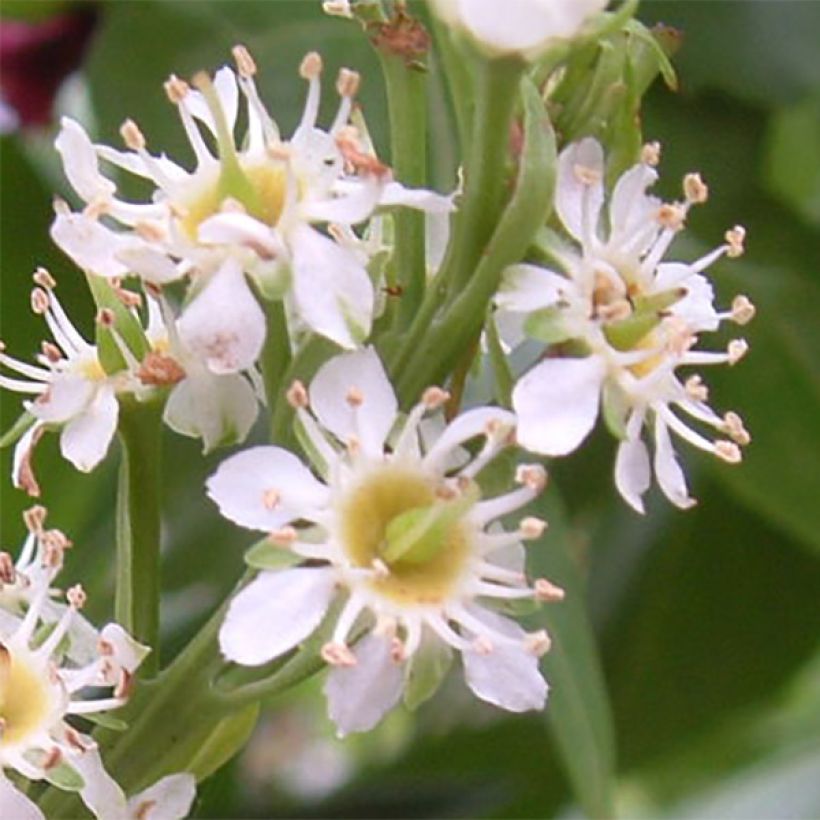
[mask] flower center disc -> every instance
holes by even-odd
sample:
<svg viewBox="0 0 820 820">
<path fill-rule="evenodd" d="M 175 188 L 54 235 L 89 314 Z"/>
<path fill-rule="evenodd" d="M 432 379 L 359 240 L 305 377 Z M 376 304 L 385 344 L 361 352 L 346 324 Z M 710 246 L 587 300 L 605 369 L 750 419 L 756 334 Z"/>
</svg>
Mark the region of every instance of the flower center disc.
<svg viewBox="0 0 820 820">
<path fill-rule="evenodd" d="M 376 472 L 357 487 L 344 502 L 341 512 L 342 534 L 345 549 L 353 564 L 358 567 L 371 567 L 376 559 L 384 561 L 383 553 L 388 525 L 398 516 L 411 510 L 431 506 L 437 501 L 429 478 L 398 467 L 390 466 Z M 470 552 L 468 539 L 463 526 L 457 522 L 447 528 L 441 547 L 433 556 L 422 562 L 396 560 L 388 563 L 390 572 L 388 576 L 373 581 L 373 587 L 379 592 L 403 604 L 437 604 L 448 596 L 454 583 L 459 577 Z"/>
<path fill-rule="evenodd" d="M 28 664 L 6 651 L 6 655 L 0 671 L 0 718 L 3 722 L 3 730 L 0 736 L 0 747 L 18 744 L 41 726 L 49 711 L 50 698 L 41 676 Z"/>
</svg>

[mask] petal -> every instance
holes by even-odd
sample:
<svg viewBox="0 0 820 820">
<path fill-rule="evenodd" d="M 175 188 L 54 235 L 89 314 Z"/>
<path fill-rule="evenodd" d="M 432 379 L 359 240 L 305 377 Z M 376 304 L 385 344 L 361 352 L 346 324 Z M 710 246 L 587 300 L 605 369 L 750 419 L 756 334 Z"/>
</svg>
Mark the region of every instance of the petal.
<svg viewBox="0 0 820 820">
<path fill-rule="evenodd" d="M 552 305 L 559 300 L 569 283 L 565 277 L 543 268 L 529 264 L 518 264 L 507 268 L 504 272 L 500 289 L 495 298 L 496 305 L 510 311 L 528 313 Z"/>
<path fill-rule="evenodd" d="M 124 243 L 122 236 L 106 227 L 96 220 L 79 213 L 57 214 L 50 230 L 51 238 L 72 261 L 85 271 L 108 278 L 127 276 L 129 267 L 117 258 L 119 253 L 129 248 L 128 242 Z"/>
<path fill-rule="evenodd" d="M 196 795 L 196 779 L 192 774 L 180 773 L 166 776 L 132 798 L 128 802 L 129 816 L 141 820 L 183 820 L 187 817 Z"/>
<path fill-rule="evenodd" d="M 660 227 L 655 217 L 659 203 L 656 198 L 647 196 L 645 190 L 657 181 L 659 175 L 653 168 L 640 162 L 620 176 L 614 188 L 609 208 L 611 233 L 612 238 L 618 237 L 621 241 L 625 241 L 627 237 L 651 223 L 651 236 L 656 235 Z M 635 249 L 640 253 L 645 247 Z"/>
<path fill-rule="evenodd" d="M 96 199 L 108 199 L 116 190 L 115 185 L 100 173 L 97 155 L 92 143 L 82 126 L 74 120 L 64 116 L 61 120 L 61 129 L 55 141 L 55 147 L 62 157 L 65 174 L 73 188 L 86 203 Z"/>
<path fill-rule="evenodd" d="M 365 178 L 344 195 L 333 198 L 324 198 L 313 201 L 306 201 L 300 208 L 301 215 L 306 221 L 317 222 L 331 222 L 346 225 L 351 225 L 359 223 L 369 218 L 375 208 L 380 202 L 382 187 L 379 179 L 373 176 Z"/>
<path fill-rule="evenodd" d="M 34 473 L 32 462 L 35 446 L 44 432 L 45 426 L 42 422 L 36 422 L 18 441 L 13 452 L 12 481 L 14 487 L 25 490 L 32 497 L 40 497 L 40 488 Z"/>
<path fill-rule="evenodd" d="M 149 647 L 138 642 L 122 627 L 116 623 L 109 623 L 100 631 L 99 639 L 107 646 L 106 656 L 112 660 L 118 667 L 130 673 L 134 672 L 151 651 Z"/>
<path fill-rule="evenodd" d="M 350 251 L 305 225 L 299 225 L 289 237 L 293 258 L 293 296 L 296 307 L 303 320 L 315 331 L 346 348 L 356 348 L 369 335 L 374 307 L 374 294 L 372 284 L 365 268 Z"/>
<path fill-rule="evenodd" d="M 537 453 L 556 456 L 569 453 L 576 449 L 593 428 L 597 417 L 605 365 L 597 356 L 575 359 L 551 359 L 540 363 L 519 380 L 514 389 L 512 399 L 514 408 L 518 416 L 517 438 L 520 445 Z"/>
<path fill-rule="evenodd" d="M 586 138 L 565 148 L 559 156 L 556 193 L 556 210 L 566 230 L 579 242 L 583 242 L 585 238 L 584 223 L 584 200 L 587 199 L 586 205 L 589 231 L 595 233 L 604 196 L 603 180 L 604 168 L 604 158 L 602 146 L 594 138 Z M 575 170 L 579 167 L 590 170 L 594 173 L 600 175 L 600 180 L 591 184 L 585 184 L 580 180 Z"/>
<path fill-rule="evenodd" d="M 234 72 L 227 66 L 217 71 L 213 79 L 213 85 L 222 107 L 229 130 L 233 132 L 236 120 L 238 108 L 238 89 Z M 203 123 L 216 138 L 217 132 L 211 111 L 200 91 L 191 90 L 185 96 L 184 103 L 192 115 Z"/>
<path fill-rule="evenodd" d="M 697 502 L 689 496 L 684 474 L 677 460 L 666 423 L 656 414 L 654 430 L 655 434 L 655 451 L 654 464 L 655 474 L 659 485 L 664 494 L 672 503 L 682 509 L 691 508 Z"/>
<path fill-rule="evenodd" d="M 234 244 L 249 248 L 263 259 L 274 258 L 282 252 L 281 244 L 270 226 L 246 214 L 231 212 L 217 214 L 203 221 L 198 227 L 197 236 L 200 242 L 211 244 Z"/>
<path fill-rule="evenodd" d="M 398 408 L 396 397 L 379 357 L 372 347 L 356 352 L 338 355 L 324 364 L 312 380 L 309 391 L 311 406 L 321 424 L 344 443 L 352 435 L 358 437 L 365 452 L 375 457 L 382 456 L 385 440 L 395 421 Z M 351 389 L 357 390 L 362 400 L 360 405 L 354 408 L 348 400 Z"/>
<path fill-rule="evenodd" d="M 86 378 L 69 373 L 57 375 L 51 383 L 46 393 L 28 405 L 29 412 L 42 421 L 49 423 L 63 423 L 80 414 L 93 398 L 95 391 L 95 383 Z"/>
<path fill-rule="evenodd" d="M 521 648 L 505 644 L 496 644 L 490 652 L 483 654 L 471 649 L 462 652 L 466 684 L 479 698 L 495 705 L 513 712 L 543 709 L 549 688 L 540 671 L 537 657 L 523 648 L 524 631 L 514 622 L 482 608 L 474 607 L 472 612 L 493 630 L 514 638 L 522 638 Z"/>
<path fill-rule="evenodd" d="M 46 818 L 33 801 L 32 801 L 22 793 L 0 772 L 0 816 L 17 820 L 46 820 Z"/>
<path fill-rule="evenodd" d="M 62 431 L 60 438 L 60 445 L 63 456 L 82 472 L 89 472 L 104 458 L 117 428 L 118 412 L 118 403 L 113 390 L 110 386 L 104 385 L 98 389 L 96 397 L 82 413 L 71 420 Z"/>
<path fill-rule="evenodd" d="M 178 279 L 185 273 L 167 255 L 146 245 L 134 245 L 129 247 L 125 247 L 115 253 L 116 259 L 122 263 L 132 273 L 144 280 L 159 285 L 163 285 Z"/>
<path fill-rule="evenodd" d="M 296 456 L 278 447 L 261 446 L 248 449 L 225 460 L 208 480 L 206 486 L 209 497 L 216 502 L 222 514 L 239 525 L 268 533 L 300 517 L 313 518 L 318 510 L 326 506 L 329 498 L 329 489 L 316 480 Z"/>
<path fill-rule="evenodd" d="M 237 260 L 228 258 L 205 287 L 184 310 L 178 322 L 178 329 L 181 340 L 190 351 L 203 360 L 211 371 L 218 374 L 233 373 L 253 367 L 260 353 L 266 336 L 265 316 L 247 283 Z"/>
<path fill-rule="evenodd" d="M 451 453 L 463 443 L 475 437 L 485 434 L 488 424 L 496 422 L 511 429 L 515 427 L 516 419 L 514 413 L 495 407 L 479 407 L 464 412 L 451 421 L 430 448 L 425 457 L 425 465 L 432 469 L 440 469 L 446 464 Z"/>
<path fill-rule="evenodd" d="M 623 441 L 618 445 L 615 468 L 615 483 L 620 494 L 637 512 L 643 514 L 645 511 L 642 496 L 648 490 L 651 483 L 651 474 L 648 450 L 641 438 L 637 436 Z"/>
<path fill-rule="evenodd" d="M 702 331 L 712 331 L 717 330 L 720 324 L 720 319 L 714 307 L 715 292 L 711 283 L 704 275 L 696 274 L 688 277 L 685 282 L 686 296 L 670 308 L 671 313 L 684 319 L 695 329 Z"/>
<path fill-rule="evenodd" d="M 332 568 L 297 568 L 278 572 L 262 572 L 232 599 L 219 634 L 220 647 L 225 657 L 243 665 L 254 666 L 260 665 L 288 651 L 310 635 L 320 624 L 335 592 L 336 574 Z"/>
<path fill-rule="evenodd" d="M 104 768 L 98 747 L 95 743 L 92 748 L 70 756 L 70 762 L 86 782 L 80 793 L 81 798 L 93 815 L 101 820 L 127 820 L 128 816 L 125 794 L 108 772 Z"/>
<path fill-rule="evenodd" d="M 454 194 L 444 195 L 425 189 L 410 189 L 396 182 L 389 182 L 383 188 L 379 202 L 380 206 L 388 206 L 401 205 L 421 210 L 431 214 L 448 214 L 455 210 Z"/>
<path fill-rule="evenodd" d="M 402 664 L 395 661 L 391 655 L 391 638 L 371 632 L 355 646 L 356 665 L 348 667 L 338 666 L 332 668 L 327 678 L 324 689 L 328 702 L 329 716 L 336 725 L 340 737 L 353 732 L 363 732 L 372 729 L 399 700 L 402 694 L 404 673 Z"/>
<path fill-rule="evenodd" d="M 164 411 L 164 421 L 174 430 L 180 434 L 202 439 L 204 452 L 209 452 L 217 447 L 244 441 L 258 414 L 258 401 L 253 389 L 246 378 L 238 374 L 214 375 L 207 371 L 191 373 L 173 388 Z"/>
</svg>

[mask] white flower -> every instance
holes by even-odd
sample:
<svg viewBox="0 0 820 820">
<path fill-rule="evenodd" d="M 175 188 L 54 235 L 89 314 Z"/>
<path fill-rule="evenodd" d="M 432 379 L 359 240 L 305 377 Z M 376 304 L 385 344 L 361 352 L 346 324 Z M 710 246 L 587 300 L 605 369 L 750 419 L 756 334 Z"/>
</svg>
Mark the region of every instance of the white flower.
<svg viewBox="0 0 820 820">
<path fill-rule="evenodd" d="M 276 447 L 255 447 L 227 459 L 208 481 L 208 493 L 226 517 L 247 528 L 270 533 L 271 549 L 286 548 L 312 563 L 281 571 L 263 571 L 233 599 L 219 636 L 225 657 L 244 665 L 257 666 L 294 648 L 320 625 L 333 599 L 344 595 L 344 603 L 322 656 L 332 667 L 325 687 L 330 713 L 341 734 L 371 729 L 398 701 L 415 664 L 430 651 L 461 651 L 467 684 L 481 698 L 515 712 L 543 708 L 548 688 L 538 669 L 538 657 L 549 647 L 546 633 L 527 634 L 516 622 L 489 609 L 490 600 L 555 599 L 562 593 L 543 579 L 529 587 L 524 574 L 523 538 L 540 536 L 544 522 L 526 518 L 517 532 L 505 532 L 492 523 L 532 500 L 544 486 L 545 472 L 538 466 L 519 466 L 517 477 L 520 487 L 503 496 L 481 500 L 475 475 L 509 442 L 514 420 L 511 413 L 497 408 L 476 408 L 454 419 L 433 442 L 423 442 L 419 427 L 426 412 L 441 406 L 448 394 L 433 387 L 401 423 L 395 395 L 375 352 L 369 349 L 337 356 L 321 367 L 307 391 L 297 382 L 289 392 L 307 448 L 324 480 L 320 482 L 293 454 Z M 461 444 L 480 436 L 486 440 L 476 456 L 460 462 Z M 366 633 L 354 646 L 348 645 L 361 628 Z"/>
<path fill-rule="evenodd" d="M 681 366 L 735 363 L 747 350 L 743 339 L 732 340 L 726 352 L 704 352 L 692 349 L 700 332 L 716 330 L 725 318 L 744 325 L 755 313 L 747 297 L 737 296 L 730 311 L 715 310 L 712 286 L 701 273 L 722 255 L 739 256 L 745 232 L 739 226 L 727 232 L 726 243 L 692 264 L 660 261 L 683 224 L 690 205 L 706 200 L 707 188 L 696 173 L 684 178 L 684 202 L 665 204 L 645 191 L 657 178 L 658 144 L 645 146 L 642 161 L 620 176 L 604 210 L 604 163 L 602 147 L 590 137 L 568 147 L 560 154 L 556 206 L 562 224 L 575 243 L 571 246 L 557 240 L 552 250 L 562 273 L 523 263 L 507 270 L 497 299 L 499 321 L 514 344 L 526 334 L 547 343 L 564 345 L 522 377 L 514 389 L 513 404 L 518 416 L 518 441 L 529 450 L 549 455 L 564 455 L 576 449 L 593 428 L 601 405 L 607 422 L 620 439 L 615 471 L 616 487 L 631 506 L 643 513 L 642 496 L 651 484 L 650 456 L 641 435 L 645 426 L 651 428 L 654 441 L 654 472 L 663 493 L 682 509 L 693 504 L 671 442 L 670 430 L 690 443 L 729 462 L 737 462 L 750 438 L 737 414 L 717 415 L 707 404 L 707 390 L 697 375 L 680 381 L 675 372 Z M 684 422 L 680 412 L 729 436 L 732 440 L 710 440 Z"/>
<path fill-rule="evenodd" d="M 493 57 L 519 55 L 527 59 L 533 59 L 558 42 L 576 37 L 590 18 L 605 8 L 609 0 L 509 0 L 502 5 L 497 0 L 431 0 L 433 10 L 445 23 L 468 35 L 482 51 Z"/>
<path fill-rule="evenodd" d="M 91 796 L 110 778 L 100 768 L 97 773 L 86 766 L 87 756 L 97 755 L 94 740 L 76 730 L 65 719 L 71 715 L 91 716 L 124 704 L 133 674 L 148 651 L 115 624 L 109 624 L 97 636 L 96 651 L 86 664 L 75 665 L 64 645 L 76 639 L 73 624 L 86 597 L 80 586 L 71 587 L 66 594 L 68 606 L 56 623 L 46 616 L 54 574 L 53 567 L 44 565 L 34 572 L 33 560 L 48 561 L 53 559 L 53 549 L 62 550 L 62 546 L 38 549 L 38 559 L 25 554 L 18 563 L 30 571 L 24 580 L 31 585 L 26 610 L 22 618 L 5 621 L 0 636 L 0 788 L 0 814 L 4 817 L 42 817 L 40 811 L 5 778 L 5 770 L 12 769 L 28 780 L 45 780 L 60 788 L 77 791 L 93 811 Z M 90 695 L 90 689 L 113 688 L 112 693 Z M 112 814 L 95 812 L 95 816 L 111 818 Z M 42 547 L 47 532 L 38 535 Z M 41 520 L 41 515 L 32 515 L 31 522 Z M 31 543 L 25 548 L 31 553 Z"/>
<path fill-rule="evenodd" d="M 24 378 L 13 378 L 0 373 L 0 388 L 35 396 L 34 400 L 24 402 L 24 407 L 36 420 L 16 445 L 13 469 L 13 483 L 33 496 L 39 495 L 39 488 L 30 464 L 33 448 L 45 429 L 53 426 L 61 429 L 60 448 L 64 457 L 83 473 L 92 470 L 104 457 L 116 430 L 118 415 L 117 391 L 120 380 L 107 375 L 99 362 L 96 347 L 85 340 L 69 319 L 53 291 L 53 279 L 42 268 L 34 275 L 38 285 L 32 293 L 32 309 L 44 316 L 55 343 L 45 342 L 37 359 L 38 365 L 31 365 L 8 356 L 0 342 L 0 365 Z"/>
<path fill-rule="evenodd" d="M 277 126 L 259 99 L 254 80 L 256 66 L 245 48 L 234 48 L 238 73 L 224 66 L 213 78 L 197 74 L 195 90 L 174 76 L 166 84 L 166 92 L 177 108 L 198 163 L 191 173 L 164 156 L 151 156 L 139 128 L 129 120 L 121 129 L 129 152 L 93 145 L 79 124 L 65 118 L 57 142 L 71 184 L 88 205 L 83 214 L 58 213 L 52 232 L 57 243 L 84 269 L 108 277 L 133 272 L 158 285 L 187 274 L 201 278 L 196 297 L 186 311 L 210 317 L 199 333 L 232 340 L 243 349 L 245 367 L 258 356 L 265 334 L 265 318 L 242 274 L 225 265 L 226 257 L 237 260 L 239 269 L 252 277 L 265 297 L 287 299 L 308 327 L 347 348 L 355 347 L 369 335 L 375 294 L 363 260 L 312 225 L 332 223 L 347 226 L 365 222 L 379 205 L 405 204 L 430 210 L 451 210 L 451 200 L 425 191 L 408 191 L 391 180 L 389 169 L 363 150 L 358 132 L 348 124 L 359 79 L 356 73 L 343 68 L 336 83 L 342 102 L 328 131 L 316 127 L 320 98 L 321 59 L 314 52 L 304 59 L 300 72 L 310 85 L 301 122 L 289 141 L 282 140 Z M 99 171 L 100 158 L 158 186 L 149 204 L 126 203 L 116 197 L 115 185 Z M 240 91 L 246 102 L 247 134 L 238 144 L 235 137 Z M 212 154 L 202 130 L 218 147 L 218 157 Z M 182 315 L 182 323 L 192 325 L 195 319 Z"/>
</svg>

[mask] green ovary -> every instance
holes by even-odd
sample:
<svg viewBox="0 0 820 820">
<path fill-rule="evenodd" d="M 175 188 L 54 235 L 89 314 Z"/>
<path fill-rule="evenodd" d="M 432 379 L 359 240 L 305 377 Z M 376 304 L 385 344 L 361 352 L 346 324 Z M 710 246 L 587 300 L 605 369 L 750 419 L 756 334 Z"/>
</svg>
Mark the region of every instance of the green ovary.
<svg viewBox="0 0 820 820">
<path fill-rule="evenodd" d="M 389 563 L 389 576 L 372 581 L 374 590 L 403 604 L 436 604 L 448 597 L 470 554 L 470 544 L 463 524 L 457 521 L 445 529 L 440 546 L 431 557 L 421 562 L 399 559 L 392 562 L 385 561 L 384 554 L 388 525 L 395 519 L 411 510 L 433 506 L 437 500 L 429 479 L 412 471 L 396 467 L 386 467 L 371 475 L 356 488 L 345 501 L 341 509 L 342 535 L 345 549 L 353 564 L 358 567 L 371 567 L 376 559 Z"/>
</svg>

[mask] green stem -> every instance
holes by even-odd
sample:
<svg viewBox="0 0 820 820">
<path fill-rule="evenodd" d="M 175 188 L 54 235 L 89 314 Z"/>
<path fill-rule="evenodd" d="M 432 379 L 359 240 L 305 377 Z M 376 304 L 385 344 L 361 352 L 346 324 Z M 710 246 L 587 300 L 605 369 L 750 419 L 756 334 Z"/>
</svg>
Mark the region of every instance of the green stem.
<svg viewBox="0 0 820 820">
<path fill-rule="evenodd" d="M 282 400 L 283 389 L 285 389 L 284 378 L 291 361 L 290 344 L 283 302 L 279 300 L 265 300 L 261 301 L 266 314 L 267 334 L 261 357 L 261 368 L 265 389 L 265 393 L 268 407 L 272 412 Z"/>
<path fill-rule="evenodd" d="M 511 398 L 514 385 L 514 379 L 507 356 L 503 350 L 496 322 L 490 314 L 485 324 L 485 328 L 489 357 L 493 372 L 495 383 L 495 393 L 497 401 L 501 406 L 509 409 L 512 407 Z"/>
<path fill-rule="evenodd" d="M 157 402 L 140 403 L 125 399 L 120 402 L 119 433 L 122 446 L 117 505 L 117 575 L 115 601 L 115 618 L 132 636 L 153 649 L 140 670 L 143 676 L 153 676 L 159 668 L 160 531 L 161 445 L 161 404 Z"/>
<path fill-rule="evenodd" d="M 378 50 L 386 85 L 391 136 L 391 160 L 397 180 L 411 187 L 423 187 L 427 184 L 426 139 L 427 98 L 426 93 L 427 75 L 419 66 L 409 65 L 403 57 Z M 426 276 L 425 245 L 425 226 L 423 213 L 415 209 L 403 208 L 394 212 L 395 242 L 393 257 L 398 282 L 402 290 L 398 319 L 400 328 L 409 326 L 424 295 Z"/>
</svg>

